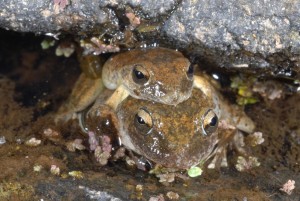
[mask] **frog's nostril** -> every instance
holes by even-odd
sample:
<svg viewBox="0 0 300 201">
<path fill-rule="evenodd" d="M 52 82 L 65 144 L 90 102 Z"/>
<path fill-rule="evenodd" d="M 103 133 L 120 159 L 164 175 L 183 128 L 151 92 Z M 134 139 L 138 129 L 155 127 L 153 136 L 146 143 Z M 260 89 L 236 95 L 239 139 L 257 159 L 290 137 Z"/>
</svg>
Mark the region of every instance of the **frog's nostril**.
<svg viewBox="0 0 300 201">
<path fill-rule="evenodd" d="M 135 95 L 140 96 L 140 94 L 141 94 L 139 90 L 135 89 L 134 88 L 133 92 Z"/>
</svg>

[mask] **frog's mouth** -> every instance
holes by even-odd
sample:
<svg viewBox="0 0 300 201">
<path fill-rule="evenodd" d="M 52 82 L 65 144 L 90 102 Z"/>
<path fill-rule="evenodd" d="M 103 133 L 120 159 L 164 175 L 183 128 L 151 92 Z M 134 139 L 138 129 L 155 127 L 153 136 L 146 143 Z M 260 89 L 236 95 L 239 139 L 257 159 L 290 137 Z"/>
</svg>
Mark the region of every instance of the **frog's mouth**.
<svg viewBox="0 0 300 201">
<path fill-rule="evenodd" d="M 149 100 L 168 105 L 173 105 L 175 106 L 182 102 L 186 100 L 191 96 L 192 92 L 192 81 L 189 87 L 184 87 L 184 89 L 180 89 L 178 92 L 178 88 L 183 88 L 181 87 L 174 86 L 171 88 L 166 88 L 159 82 L 155 83 L 157 84 L 148 84 L 141 86 L 140 85 L 138 89 L 132 89 L 127 87 L 127 90 L 132 92 L 131 94 L 134 98 L 138 99 Z"/>
<path fill-rule="evenodd" d="M 145 144 L 138 145 L 133 142 L 130 136 L 126 132 L 122 124 L 120 131 L 119 129 L 120 135 L 120 140 L 121 144 L 125 146 L 127 149 L 132 151 L 139 155 L 143 156 L 148 160 L 153 162 L 155 164 L 159 164 L 165 167 L 170 168 L 184 169 L 188 169 L 193 166 L 197 165 L 201 162 L 205 162 L 211 158 L 211 157 L 217 153 L 218 149 L 218 139 L 211 140 L 215 143 L 209 142 L 206 143 L 211 144 L 199 151 L 199 153 L 195 152 L 191 152 L 188 148 L 179 153 L 165 150 L 158 149 L 152 148 L 154 149 L 145 150 Z M 150 147 L 146 148 L 147 149 Z"/>
<path fill-rule="evenodd" d="M 218 150 L 220 150 L 218 147 L 218 140 L 216 139 L 212 141 L 215 143 L 208 142 L 209 146 L 202 147 L 204 148 L 196 151 L 192 150 L 193 148 L 189 149 L 189 147 L 183 148 L 180 152 L 173 150 L 174 151 L 170 150 L 153 149 L 152 151 L 146 151 L 142 149 L 146 147 L 140 146 L 136 146 L 136 152 L 157 164 L 159 164 L 167 168 L 172 168 L 184 170 L 197 165 L 200 163 L 204 163 L 207 161 L 216 154 Z"/>
<path fill-rule="evenodd" d="M 176 158 L 174 165 L 170 167 L 175 167 L 181 169 L 185 169 L 187 170 L 192 167 L 204 163 L 210 159 L 211 157 L 215 155 L 217 150 L 218 150 L 218 143 L 216 140 L 216 143 L 209 146 L 206 150 L 201 153 L 194 155 L 189 155 L 186 153 L 180 154 L 183 156 L 178 155 L 174 158 Z"/>
</svg>

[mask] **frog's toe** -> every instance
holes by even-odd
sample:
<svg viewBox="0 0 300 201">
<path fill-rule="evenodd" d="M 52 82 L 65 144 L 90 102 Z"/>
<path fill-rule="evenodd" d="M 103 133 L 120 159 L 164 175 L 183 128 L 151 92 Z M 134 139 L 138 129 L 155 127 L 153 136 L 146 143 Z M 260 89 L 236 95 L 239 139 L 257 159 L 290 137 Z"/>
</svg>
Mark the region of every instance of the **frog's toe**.
<svg viewBox="0 0 300 201">
<path fill-rule="evenodd" d="M 216 150 L 212 160 L 208 165 L 207 168 L 210 169 L 214 169 L 220 167 L 228 167 L 227 154 L 227 146 L 225 147 L 221 147 Z"/>
<path fill-rule="evenodd" d="M 221 167 L 228 167 L 228 163 L 226 153 L 222 158 L 221 163 Z"/>
</svg>

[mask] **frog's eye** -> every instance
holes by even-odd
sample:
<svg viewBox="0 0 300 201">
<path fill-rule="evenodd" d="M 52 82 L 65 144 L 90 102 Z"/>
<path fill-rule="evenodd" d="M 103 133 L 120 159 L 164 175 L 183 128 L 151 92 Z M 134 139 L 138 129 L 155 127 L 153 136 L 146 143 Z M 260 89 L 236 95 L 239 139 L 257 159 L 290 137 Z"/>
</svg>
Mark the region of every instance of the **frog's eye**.
<svg viewBox="0 0 300 201">
<path fill-rule="evenodd" d="M 202 116 L 202 120 L 203 124 L 202 123 L 204 133 L 205 135 L 209 135 L 216 131 L 216 130 L 218 126 L 218 118 L 214 111 L 211 109 L 210 109 Z"/>
<path fill-rule="evenodd" d="M 194 72 L 194 68 L 192 64 L 191 64 L 188 69 L 186 73 L 188 78 L 191 79 L 193 78 Z"/>
<path fill-rule="evenodd" d="M 143 109 L 139 109 L 138 113 L 135 116 L 135 121 L 134 123 L 137 129 L 143 134 L 148 134 L 151 130 L 153 126 L 153 121 L 151 115 L 147 110 Z"/>
<path fill-rule="evenodd" d="M 143 84 L 147 83 L 150 77 L 149 73 L 144 67 L 140 65 L 135 65 L 137 66 L 134 66 L 132 73 L 133 80 L 135 83 L 143 85 Z"/>
</svg>

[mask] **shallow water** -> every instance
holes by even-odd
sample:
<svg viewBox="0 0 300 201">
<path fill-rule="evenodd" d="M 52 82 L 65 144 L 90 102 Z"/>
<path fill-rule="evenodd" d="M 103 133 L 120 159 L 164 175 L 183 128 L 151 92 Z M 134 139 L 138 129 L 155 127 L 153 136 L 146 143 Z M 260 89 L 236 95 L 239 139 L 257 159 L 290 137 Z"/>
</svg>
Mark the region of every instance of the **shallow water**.
<svg viewBox="0 0 300 201">
<path fill-rule="evenodd" d="M 300 180 L 300 129 L 299 125 L 300 113 L 300 94 L 288 95 L 274 101 L 263 102 L 247 107 L 247 113 L 256 123 L 258 130 L 263 132 L 265 141 L 261 146 L 255 148 L 254 152 L 261 162 L 261 166 L 248 172 L 238 172 L 233 167 L 216 171 L 208 171 L 201 177 L 185 180 L 179 179 L 167 186 L 160 183 L 156 177 L 147 173 L 126 166 L 125 162 L 119 161 L 100 168 L 89 151 L 83 151 L 69 152 L 66 147 L 66 142 L 78 138 L 84 138 L 75 122 L 71 122 L 63 127 L 56 127 L 53 122 L 53 116 L 61 103 L 67 98 L 74 83 L 80 72 L 75 55 L 68 59 L 55 56 L 53 48 L 43 51 L 40 47 L 41 38 L 30 35 L 23 35 L 9 32 L 1 31 L 0 54 L 0 116 L 0 137 L 4 136 L 6 140 L 5 144 L 0 145 L 0 200 L 113 200 L 148 200 L 153 196 L 163 195 L 165 200 L 169 200 L 167 193 L 171 191 L 179 194 L 179 200 L 300 200 L 300 192 L 299 188 Z M 290 196 L 278 190 L 288 179 L 296 180 L 296 188 Z M 42 140 L 41 144 L 35 147 L 25 146 L 24 142 L 33 137 Z M 45 137 L 44 130 L 49 128 L 58 131 L 59 135 L 51 138 Z M 61 177 L 50 173 L 51 164 L 60 167 Z M 83 172 L 83 178 L 69 176 L 66 174 L 74 170 Z M 142 190 L 137 189 L 138 184 L 142 185 Z M 34 171 L 39 165 L 42 170 Z"/>
</svg>

